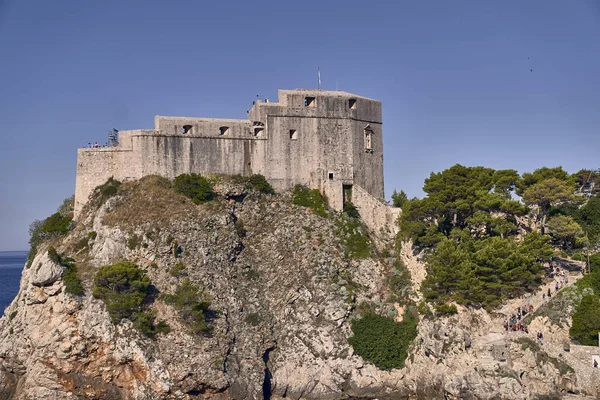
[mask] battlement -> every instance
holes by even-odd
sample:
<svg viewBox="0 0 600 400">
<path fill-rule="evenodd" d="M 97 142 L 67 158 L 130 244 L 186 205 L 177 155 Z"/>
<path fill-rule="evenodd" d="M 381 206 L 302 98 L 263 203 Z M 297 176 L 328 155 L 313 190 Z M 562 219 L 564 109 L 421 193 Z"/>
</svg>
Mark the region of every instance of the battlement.
<svg viewBox="0 0 600 400">
<path fill-rule="evenodd" d="M 115 147 L 79 149 L 75 199 L 75 216 L 79 214 L 95 187 L 102 184 L 111 177 L 123 181 L 138 179 L 147 175 L 155 174 L 171 178 L 184 173 L 212 173 L 249 175 L 262 173 L 277 190 L 284 190 L 299 184 L 318 189 L 327 195 L 333 208 L 341 210 L 345 201 L 351 200 L 353 184 L 360 186 L 360 194 L 355 197 L 368 206 L 366 198 L 380 199 L 384 198 L 383 175 L 383 151 L 381 102 L 346 92 L 308 89 L 290 90 L 278 90 L 278 102 L 255 100 L 247 120 L 162 116 L 155 116 L 153 130 L 128 130 L 119 132 L 119 145 Z"/>
</svg>

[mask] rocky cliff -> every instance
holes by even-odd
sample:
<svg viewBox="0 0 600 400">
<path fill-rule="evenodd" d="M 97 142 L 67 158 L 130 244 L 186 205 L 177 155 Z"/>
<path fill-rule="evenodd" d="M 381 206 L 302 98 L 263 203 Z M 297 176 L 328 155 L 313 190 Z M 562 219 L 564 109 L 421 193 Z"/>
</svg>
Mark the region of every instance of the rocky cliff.
<svg viewBox="0 0 600 400">
<path fill-rule="evenodd" d="M 372 237 L 370 258 L 350 257 L 338 214 L 321 217 L 307 208 L 291 204 L 290 194 L 266 195 L 239 183 L 224 181 L 217 186 L 218 198 L 201 206 L 176 193 L 161 178 L 147 177 L 136 183 L 123 185 L 115 196 L 91 201 L 68 236 L 51 239 L 38 248 L 33 264 L 23 270 L 19 294 L 0 319 L 0 399 L 282 399 L 393 399 L 412 398 L 531 399 L 598 396 L 600 385 L 584 349 L 565 352 L 563 344 L 568 338 L 568 328 L 540 314 L 531 322 L 532 329 L 546 331 L 546 343 L 538 346 L 532 334 L 504 333 L 501 322 L 504 315 L 464 309 L 449 317 L 422 318 L 404 368 L 384 372 L 355 354 L 347 339 L 352 335 L 351 320 L 359 315 L 358 305 L 365 305 L 379 314 L 401 319 L 387 283 L 393 268 L 393 252 L 387 254 L 385 241 Z M 104 303 L 92 295 L 92 280 L 99 267 L 126 259 L 145 269 L 155 293 L 147 306 L 158 319 L 170 325 L 170 332 L 150 338 L 138 332 L 129 320 L 113 324 Z M 161 294 L 171 294 L 187 278 L 209 295 L 212 313 L 209 333 L 194 333 Z M 85 290 L 82 296 L 65 293 L 65 268 L 47 253 L 51 245 L 61 254 L 74 258 Z M 403 259 L 417 281 L 425 275 L 422 263 L 405 244 Z"/>
</svg>

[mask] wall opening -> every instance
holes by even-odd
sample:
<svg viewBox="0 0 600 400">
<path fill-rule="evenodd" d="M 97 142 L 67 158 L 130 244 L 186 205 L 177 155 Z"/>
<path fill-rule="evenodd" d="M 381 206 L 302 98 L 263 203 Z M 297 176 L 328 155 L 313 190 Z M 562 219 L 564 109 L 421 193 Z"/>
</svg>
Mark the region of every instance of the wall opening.
<svg viewBox="0 0 600 400">
<path fill-rule="evenodd" d="M 352 202 L 352 185 L 343 185 L 343 203 Z"/>
<path fill-rule="evenodd" d="M 304 106 L 307 107 L 314 107 L 316 103 L 315 98 L 316 97 L 305 97 L 304 102 Z"/>
<path fill-rule="evenodd" d="M 349 109 L 356 109 L 356 104 L 357 100 L 355 99 L 349 99 L 348 104 Z"/>
<path fill-rule="evenodd" d="M 182 128 L 181 133 L 184 134 L 190 133 L 192 129 L 192 125 L 186 125 L 182 126 Z"/>
<path fill-rule="evenodd" d="M 229 127 L 225 126 L 223 126 L 219 128 L 219 135 L 225 135 L 229 133 Z"/>
<path fill-rule="evenodd" d="M 334 173 L 330 172 L 328 175 L 329 180 L 333 180 L 334 178 Z"/>
<path fill-rule="evenodd" d="M 289 136 L 291 140 L 297 140 L 298 137 L 297 130 L 293 129 L 292 128 L 289 132 Z"/>
<path fill-rule="evenodd" d="M 365 152 L 368 153 L 373 153 L 372 141 L 373 131 L 370 126 L 371 125 L 367 125 L 364 130 L 364 144 Z"/>
<path fill-rule="evenodd" d="M 256 126 L 258 127 L 254 127 L 254 137 L 259 137 L 259 138 L 263 137 L 264 133 L 264 127 L 262 127 Z"/>
</svg>

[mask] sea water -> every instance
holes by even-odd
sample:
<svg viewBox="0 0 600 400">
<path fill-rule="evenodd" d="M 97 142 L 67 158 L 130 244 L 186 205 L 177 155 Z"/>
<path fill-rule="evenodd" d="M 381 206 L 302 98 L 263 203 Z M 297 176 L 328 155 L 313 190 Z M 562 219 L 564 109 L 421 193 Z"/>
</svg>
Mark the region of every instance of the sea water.
<svg viewBox="0 0 600 400">
<path fill-rule="evenodd" d="M 25 264 L 27 256 L 27 251 L 0 251 L 0 317 L 4 310 L 12 301 L 18 293 L 21 274 Z"/>
</svg>

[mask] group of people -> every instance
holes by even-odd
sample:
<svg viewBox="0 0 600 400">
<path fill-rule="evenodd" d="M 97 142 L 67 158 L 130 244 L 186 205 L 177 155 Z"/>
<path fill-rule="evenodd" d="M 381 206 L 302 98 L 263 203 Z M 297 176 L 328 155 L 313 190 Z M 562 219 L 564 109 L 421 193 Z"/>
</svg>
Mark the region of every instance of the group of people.
<svg viewBox="0 0 600 400">
<path fill-rule="evenodd" d="M 529 305 L 524 305 L 521 307 L 517 307 L 517 313 L 511 315 L 510 319 L 504 319 L 504 329 L 508 332 L 509 330 L 516 331 L 520 331 L 528 333 L 527 327 L 522 324 L 521 319 L 529 313 L 533 312 L 533 307 L 530 303 Z"/>
<path fill-rule="evenodd" d="M 88 142 L 88 147 L 91 148 L 95 148 L 104 147 L 108 146 L 106 144 L 102 146 L 98 144 L 100 143 L 96 142 L 93 142 L 95 143 Z"/>
<path fill-rule="evenodd" d="M 564 269 L 562 269 L 556 268 L 555 272 L 555 276 L 559 278 L 558 279 L 555 283 L 554 287 L 555 291 L 555 295 L 564 285 L 568 284 L 568 278 L 566 274 Z M 546 292 L 542 292 L 542 300 L 546 300 L 546 297 L 551 298 L 552 294 L 551 288 L 549 287 Z"/>
<path fill-rule="evenodd" d="M 537 340 L 540 345 L 544 344 L 543 343 L 543 334 L 541 331 L 537 333 Z"/>
</svg>

